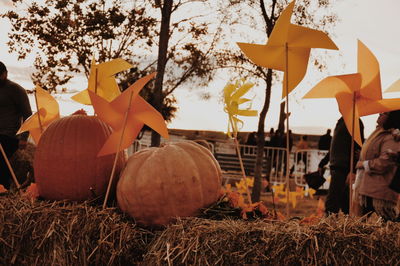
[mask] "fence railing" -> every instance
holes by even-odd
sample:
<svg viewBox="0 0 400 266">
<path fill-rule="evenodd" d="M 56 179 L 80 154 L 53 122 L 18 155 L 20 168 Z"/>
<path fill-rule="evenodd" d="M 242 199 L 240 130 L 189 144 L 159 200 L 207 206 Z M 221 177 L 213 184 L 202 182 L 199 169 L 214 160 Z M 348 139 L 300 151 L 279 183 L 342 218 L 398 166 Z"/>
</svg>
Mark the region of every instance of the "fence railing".
<svg viewBox="0 0 400 266">
<path fill-rule="evenodd" d="M 263 177 L 267 179 L 270 183 L 277 184 L 286 184 L 286 171 L 289 171 L 290 176 L 294 181 L 297 186 L 306 187 L 307 184 L 304 178 L 304 174 L 316 171 L 318 170 L 318 165 L 321 160 L 328 152 L 315 149 L 297 150 L 290 153 L 289 163 L 289 167 L 286 167 L 286 149 L 275 147 L 265 147 L 262 165 L 262 171 Z M 226 182 L 240 179 L 242 174 L 239 160 L 233 143 L 218 142 L 214 144 L 210 143 L 213 148 L 213 152 L 215 157 L 219 163 L 224 174 Z M 240 150 L 246 175 L 253 176 L 256 161 L 257 147 L 248 145 L 240 145 Z M 141 149 L 151 146 L 136 139 L 130 149 L 128 149 L 128 155 Z M 330 182 L 326 182 L 321 188 L 328 188 Z M 325 178 L 330 176 L 329 170 L 325 172 Z"/>
</svg>

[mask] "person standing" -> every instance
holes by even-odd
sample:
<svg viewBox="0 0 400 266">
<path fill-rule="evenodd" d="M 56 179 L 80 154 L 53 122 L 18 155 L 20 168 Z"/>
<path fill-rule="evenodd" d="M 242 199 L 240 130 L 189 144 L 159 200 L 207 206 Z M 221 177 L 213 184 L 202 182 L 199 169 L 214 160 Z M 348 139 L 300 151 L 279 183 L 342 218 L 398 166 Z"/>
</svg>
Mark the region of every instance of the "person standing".
<svg viewBox="0 0 400 266">
<path fill-rule="evenodd" d="M 351 146 L 352 138 L 345 124 L 343 117 L 341 117 L 337 122 L 334 131 L 329 154 L 329 158 L 331 178 L 327 197 L 325 203 L 325 211 L 327 215 L 334 213 L 337 213 L 341 210 L 344 214 L 349 214 L 349 185 L 347 182 L 347 177 L 350 171 Z M 361 147 L 354 141 L 354 164 L 357 162 Z M 364 133 L 363 135 L 364 127 L 362 121 L 359 119 L 360 123 L 361 138 L 364 142 Z"/>
<path fill-rule="evenodd" d="M 400 150 L 400 110 L 380 114 L 377 120 L 377 128 L 371 135 L 364 144 L 361 151 L 360 158 L 356 165 L 357 171 L 357 177 L 354 186 L 355 191 L 359 193 L 358 201 L 362 215 L 375 212 L 385 220 L 399 221 L 399 211 L 397 204 L 399 194 L 390 188 L 390 184 L 396 173 L 397 167 L 398 157 Z"/>
<path fill-rule="evenodd" d="M 249 133 L 247 138 L 246 145 L 256 146 L 257 144 L 257 134 L 256 132 L 253 132 Z"/>
<path fill-rule="evenodd" d="M 307 168 L 308 154 L 306 150 L 310 148 L 309 147 L 307 139 L 307 135 L 302 135 L 300 138 L 300 139 L 296 146 L 297 157 L 296 160 L 298 165 L 301 161 L 302 162 L 304 169 L 303 168 L 304 173 L 307 173 Z M 293 165 L 291 172 L 292 173 L 294 169 L 294 167 Z"/>
<path fill-rule="evenodd" d="M 29 132 L 25 132 L 17 136 L 16 134 L 20 127 L 23 121 L 25 121 L 28 117 L 32 115 L 32 111 L 26 91 L 18 84 L 8 79 L 8 72 L 4 63 L 0 62 L 0 142 L 5 152 L 8 159 L 16 152 L 18 148 L 25 148 Z M 10 188 L 12 177 L 3 155 L 0 154 L 0 184 L 4 186 L 7 190 Z"/>
<path fill-rule="evenodd" d="M 320 137 L 318 144 L 318 149 L 321 150 L 329 150 L 330 148 L 332 137 L 330 134 L 331 133 L 331 129 L 328 129 L 326 133 Z"/>
</svg>

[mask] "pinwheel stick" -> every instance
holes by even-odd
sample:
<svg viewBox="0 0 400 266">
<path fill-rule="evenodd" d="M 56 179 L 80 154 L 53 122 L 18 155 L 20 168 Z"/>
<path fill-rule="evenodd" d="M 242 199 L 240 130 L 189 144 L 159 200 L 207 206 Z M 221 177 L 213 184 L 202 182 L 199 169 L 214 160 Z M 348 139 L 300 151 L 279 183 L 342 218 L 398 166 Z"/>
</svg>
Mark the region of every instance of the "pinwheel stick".
<svg viewBox="0 0 400 266">
<path fill-rule="evenodd" d="M 95 73 L 95 89 L 94 87 L 95 91 L 95 94 L 97 94 L 98 86 L 97 80 L 98 78 L 98 69 L 96 66 Z"/>
<path fill-rule="evenodd" d="M 237 155 L 238 155 L 240 165 L 242 174 L 242 178 L 244 182 L 246 190 L 247 199 L 250 205 L 251 204 L 252 204 L 251 196 L 250 195 L 250 191 L 247 182 L 244 166 L 241 155 L 239 146 L 239 142 L 237 140 L 237 129 L 235 128 L 233 128 L 234 135 L 233 137 L 235 145 Z M 235 127 L 235 125 L 233 122 L 231 117 L 228 119 L 230 119 L 232 127 Z"/>
<path fill-rule="evenodd" d="M 286 213 L 288 218 L 290 214 L 289 203 L 290 194 L 289 189 L 289 181 L 290 183 L 289 174 L 289 155 L 290 157 L 289 142 L 290 139 L 289 132 L 289 85 L 288 81 L 289 79 L 288 54 L 288 43 L 285 43 L 285 72 L 286 78 L 285 82 L 286 88 L 286 163 L 285 161 L 286 167 L 286 197 L 287 201 L 286 206 Z"/>
<path fill-rule="evenodd" d="M 131 91 L 128 107 L 128 109 L 126 110 L 124 119 L 122 131 L 120 140 L 118 146 L 117 151 L 113 165 L 112 170 L 109 181 L 105 197 L 103 204 L 103 209 L 105 209 L 109 194 L 113 180 L 115 172 L 116 166 L 118 159 L 120 151 L 126 126 L 128 116 L 131 106 L 132 99 L 133 95 L 133 91 Z"/>
<path fill-rule="evenodd" d="M 350 160 L 350 168 L 349 175 L 351 176 L 354 170 L 354 151 L 355 147 L 354 142 L 354 137 L 355 117 L 355 108 L 356 96 L 354 91 L 352 101 L 353 99 L 352 110 L 352 124 L 351 141 Z M 349 215 L 353 215 L 354 213 L 354 209 L 352 195 L 353 178 L 349 178 Z"/>
<path fill-rule="evenodd" d="M 3 157 L 7 165 L 12 176 L 13 180 L 16 185 L 16 186 L 19 191 L 20 185 L 13 170 L 11 165 L 4 150 L 2 145 L 1 144 L 0 142 L 0 149 Z"/>
<path fill-rule="evenodd" d="M 37 96 L 37 91 L 35 88 L 35 95 L 34 93 L 35 99 L 35 101 L 37 109 L 38 120 L 41 134 L 43 133 L 43 127 L 41 121 L 40 113 L 39 110 L 39 106 Z"/>
</svg>

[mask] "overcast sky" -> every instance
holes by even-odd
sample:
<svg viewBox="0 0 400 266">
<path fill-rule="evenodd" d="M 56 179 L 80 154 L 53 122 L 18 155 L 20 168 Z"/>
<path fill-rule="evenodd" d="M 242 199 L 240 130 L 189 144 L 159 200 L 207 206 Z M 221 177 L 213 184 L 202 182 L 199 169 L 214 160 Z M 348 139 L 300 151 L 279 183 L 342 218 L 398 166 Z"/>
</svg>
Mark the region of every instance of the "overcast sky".
<svg viewBox="0 0 400 266">
<path fill-rule="evenodd" d="M 306 133 L 321 134 L 325 132 L 327 128 L 333 128 L 340 115 L 335 99 L 314 100 L 310 99 L 304 100 L 300 99 L 309 89 L 323 78 L 330 75 L 350 74 L 357 71 L 357 39 L 361 40 L 376 56 L 380 64 L 382 87 L 383 91 L 400 78 L 400 14 L 400 0 L 338 0 L 334 7 L 340 19 L 334 30 L 333 40 L 341 50 L 328 52 L 328 69 L 320 74 L 310 63 L 306 76 L 296 89 L 290 99 L 290 110 L 292 114 L 290 120 L 292 130 L 296 133 Z M 223 105 L 216 96 L 208 101 L 201 100 L 198 95 L 185 91 L 176 92 L 179 109 L 176 119 L 167 126 L 175 128 L 225 131 L 227 126 L 227 117 L 223 110 Z M 6 45 L 8 32 L 10 27 L 7 21 L 3 19 L 0 23 L 0 60 L 8 66 L 10 79 L 19 83 L 27 89 L 32 89 L 33 85 L 30 79 L 32 58 L 22 61 L 16 61 L 16 54 L 8 54 L 8 49 Z M 274 89 L 271 104 L 266 121 L 266 130 L 277 125 L 281 87 L 277 85 Z M 70 95 L 56 96 L 60 103 L 62 115 L 68 115 L 81 106 L 68 100 Z M 254 88 L 250 95 L 256 95 L 252 109 L 261 110 L 263 99 L 263 88 Z M 375 126 L 376 115 L 361 118 L 366 126 L 365 133 L 367 137 Z M 243 131 L 256 131 L 258 118 L 244 119 L 245 123 Z M 220 80 L 209 85 L 214 96 L 222 89 L 226 81 Z M 0 0 L 0 10 L 10 8 L 10 0 Z M 85 84 L 72 84 L 80 90 L 85 89 Z M 397 93 L 393 94 L 384 94 L 384 97 L 400 97 Z M 231 42 L 252 42 L 252 40 L 239 40 L 235 39 Z M 312 49 L 312 53 L 318 52 Z"/>
</svg>

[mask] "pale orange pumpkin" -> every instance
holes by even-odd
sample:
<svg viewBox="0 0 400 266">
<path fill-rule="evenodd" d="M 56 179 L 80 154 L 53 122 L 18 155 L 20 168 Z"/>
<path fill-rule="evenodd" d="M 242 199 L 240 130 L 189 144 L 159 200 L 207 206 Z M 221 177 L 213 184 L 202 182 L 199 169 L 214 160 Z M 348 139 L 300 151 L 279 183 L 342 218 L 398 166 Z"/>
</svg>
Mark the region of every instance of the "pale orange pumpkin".
<svg viewBox="0 0 400 266">
<path fill-rule="evenodd" d="M 153 147 L 141 150 L 135 153 L 129 158 L 117 184 L 117 201 L 121 210 L 133 217 L 137 223 L 148 226 L 155 226 L 166 225 L 179 217 L 187 217 L 196 215 L 201 208 L 206 207 L 215 202 L 220 195 L 221 183 L 221 170 L 218 163 L 210 151 L 204 147 L 192 141 L 173 144 L 167 144 L 161 148 Z"/>
<path fill-rule="evenodd" d="M 95 116 L 91 116 L 83 115 L 77 114 L 65 117 L 51 123 L 43 133 L 37 146 L 34 159 L 34 163 L 35 181 L 38 187 L 39 195 L 43 198 L 51 200 L 66 200 L 81 201 L 105 195 L 113 164 L 115 158 L 115 154 L 99 157 L 97 157 L 97 154 L 112 131 L 110 127 Z M 117 164 L 115 182 L 126 161 L 125 154 L 121 152 Z"/>
</svg>

